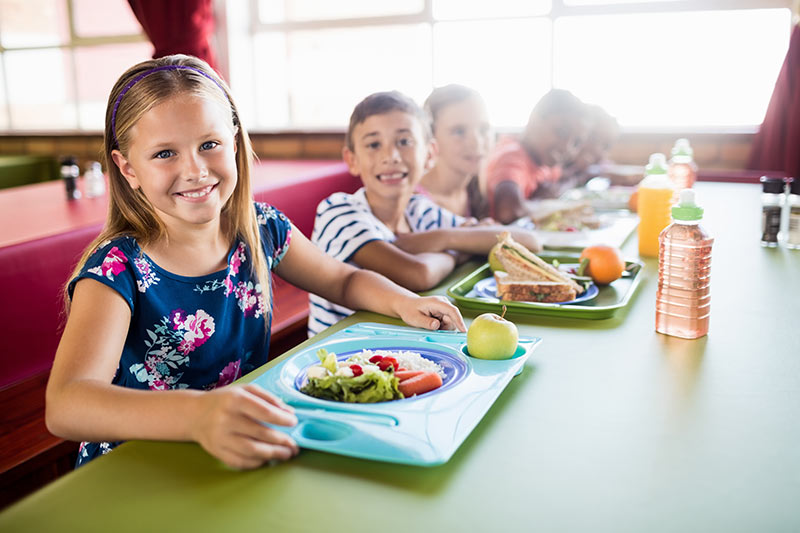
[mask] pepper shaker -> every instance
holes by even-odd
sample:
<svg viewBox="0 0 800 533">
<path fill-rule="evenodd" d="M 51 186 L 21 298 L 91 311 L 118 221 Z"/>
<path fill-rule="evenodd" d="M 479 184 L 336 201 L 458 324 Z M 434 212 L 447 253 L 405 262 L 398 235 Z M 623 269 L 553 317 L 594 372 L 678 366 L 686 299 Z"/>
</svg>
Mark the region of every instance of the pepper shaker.
<svg viewBox="0 0 800 533">
<path fill-rule="evenodd" d="M 761 245 L 767 247 L 774 247 L 778 246 L 782 214 L 782 209 L 785 201 L 784 186 L 784 180 L 781 178 L 763 176 L 759 179 L 762 184 L 762 230 Z"/>
<path fill-rule="evenodd" d="M 80 174 L 80 169 L 74 157 L 70 156 L 65 156 L 60 163 L 60 174 L 65 186 L 67 198 L 69 200 L 75 200 L 81 198 L 81 193 L 77 186 L 77 180 Z"/>
</svg>

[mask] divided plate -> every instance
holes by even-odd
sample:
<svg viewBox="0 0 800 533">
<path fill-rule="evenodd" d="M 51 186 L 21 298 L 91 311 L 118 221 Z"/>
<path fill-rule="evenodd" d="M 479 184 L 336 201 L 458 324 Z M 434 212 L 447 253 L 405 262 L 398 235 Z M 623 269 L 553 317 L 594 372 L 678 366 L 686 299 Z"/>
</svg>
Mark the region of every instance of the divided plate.
<svg viewBox="0 0 800 533">
<path fill-rule="evenodd" d="M 432 331 L 373 323 L 362 323 L 344 329 L 292 355 L 254 380 L 295 409 L 299 424 L 292 428 L 270 426 L 290 435 L 301 447 L 366 459 L 424 466 L 430 466 L 445 463 L 479 422 L 512 378 L 519 372 L 532 351 L 542 340 L 538 338 L 522 338 L 512 359 L 493 361 L 471 358 L 466 351 L 466 334 L 449 331 Z M 321 348 L 336 353 L 339 360 L 364 349 L 401 350 L 415 351 L 443 367 L 445 374 L 442 387 L 424 394 L 401 400 L 368 404 L 345 403 L 315 398 L 300 392 L 310 366 L 319 362 L 316 352 Z"/>
</svg>

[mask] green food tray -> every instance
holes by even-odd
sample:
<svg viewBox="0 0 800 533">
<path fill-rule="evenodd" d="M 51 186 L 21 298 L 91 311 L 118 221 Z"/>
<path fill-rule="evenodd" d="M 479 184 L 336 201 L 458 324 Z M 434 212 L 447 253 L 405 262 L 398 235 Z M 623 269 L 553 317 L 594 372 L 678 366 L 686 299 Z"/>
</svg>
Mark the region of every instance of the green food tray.
<svg viewBox="0 0 800 533">
<path fill-rule="evenodd" d="M 479 297 L 470 297 L 466 296 L 478 281 L 493 275 L 488 263 L 478 268 L 448 288 L 447 294 L 454 299 L 457 305 L 467 309 L 500 313 L 504 305 L 512 312 L 526 314 L 587 319 L 603 319 L 612 317 L 618 310 L 628 305 L 640 282 L 644 265 L 641 261 L 626 260 L 626 271 L 621 278 L 605 286 L 599 286 L 598 296 L 589 301 L 573 304 L 568 304 L 504 301 Z M 557 260 L 561 263 L 578 263 L 579 254 L 552 254 L 542 253 L 538 255 L 547 262 Z"/>
</svg>

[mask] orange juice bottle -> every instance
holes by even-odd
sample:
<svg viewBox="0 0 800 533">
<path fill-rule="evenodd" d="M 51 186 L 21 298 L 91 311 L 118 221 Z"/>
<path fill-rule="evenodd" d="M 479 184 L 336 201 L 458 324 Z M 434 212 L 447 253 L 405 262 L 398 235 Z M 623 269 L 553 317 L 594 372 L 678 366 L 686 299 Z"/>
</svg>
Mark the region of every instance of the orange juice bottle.
<svg viewBox="0 0 800 533">
<path fill-rule="evenodd" d="M 670 212 L 674 191 L 674 186 L 668 175 L 667 161 L 665 155 L 661 153 L 655 153 L 650 156 L 648 164 L 645 168 L 644 178 L 640 183 L 638 190 L 638 205 L 637 209 L 640 219 L 638 229 L 639 255 L 643 257 L 658 257 L 659 249 L 659 243 L 658 238 L 661 231 L 671 223 L 671 216 Z"/>
</svg>

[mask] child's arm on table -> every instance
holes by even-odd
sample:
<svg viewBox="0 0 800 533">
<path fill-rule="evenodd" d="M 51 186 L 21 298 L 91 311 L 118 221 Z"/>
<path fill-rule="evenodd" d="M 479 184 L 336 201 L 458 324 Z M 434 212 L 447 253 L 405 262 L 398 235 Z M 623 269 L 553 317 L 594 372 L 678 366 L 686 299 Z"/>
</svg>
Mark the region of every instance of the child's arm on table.
<svg viewBox="0 0 800 533">
<path fill-rule="evenodd" d="M 440 296 L 421 297 L 398 285 L 359 262 L 364 268 L 358 269 L 322 252 L 294 227 L 291 244 L 286 254 L 275 270 L 278 275 L 296 286 L 351 309 L 362 309 L 400 318 L 411 326 L 432 329 L 455 329 L 465 331 L 466 327 L 457 308 Z M 440 256 L 431 260 L 432 264 L 441 260 L 434 268 L 451 272 L 454 262 L 450 254 L 434 254 Z M 393 248 L 399 254 L 410 255 L 383 241 L 374 241 L 364 245 L 356 254 L 356 258 L 366 248 L 381 244 Z M 387 259 L 388 264 L 393 259 Z"/>
<path fill-rule="evenodd" d="M 498 225 L 493 226 L 477 225 L 402 234 L 398 235 L 394 243 L 398 247 L 407 252 L 413 254 L 428 252 L 439 252 L 450 250 L 476 255 L 486 255 L 498 241 L 497 236 L 507 230 L 513 239 L 534 252 L 538 252 L 541 248 L 534 234 L 527 230 Z"/>
<path fill-rule="evenodd" d="M 290 426 L 297 422 L 292 410 L 275 397 L 255 385 L 223 387 L 209 392 L 190 390 L 152 391 L 131 389 L 111 384 L 129 327 L 131 312 L 125 300 L 111 288 L 91 279 L 85 279 L 77 282 L 68 320 L 56 354 L 46 393 L 46 424 L 52 433 L 70 440 L 109 441 L 136 439 L 183 441 L 197 441 L 211 454 L 234 468 L 254 468 L 272 459 L 287 459 L 299 451 L 292 439 L 280 432 L 265 426 L 261 422 Z"/>
</svg>

